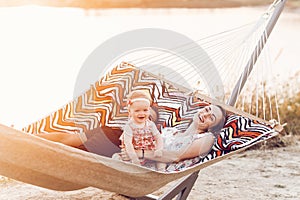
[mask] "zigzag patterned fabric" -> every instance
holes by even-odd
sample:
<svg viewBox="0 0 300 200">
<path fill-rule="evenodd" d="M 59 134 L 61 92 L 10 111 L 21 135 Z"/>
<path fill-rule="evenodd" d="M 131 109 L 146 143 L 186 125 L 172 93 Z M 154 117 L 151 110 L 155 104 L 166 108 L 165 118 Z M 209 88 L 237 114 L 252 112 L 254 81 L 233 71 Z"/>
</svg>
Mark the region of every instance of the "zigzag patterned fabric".
<svg viewBox="0 0 300 200">
<path fill-rule="evenodd" d="M 23 128 L 23 131 L 30 133 L 37 133 L 64 132 L 68 133 L 83 132 L 104 126 L 115 128 L 122 128 L 128 119 L 126 104 L 126 96 L 133 90 L 139 89 L 148 90 L 152 97 L 155 104 L 151 106 L 159 112 L 159 118 L 157 124 L 160 126 L 176 127 L 181 130 L 186 129 L 197 109 L 209 104 L 208 103 L 199 101 L 193 97 L 181 92 L 171 85 L 127 63 L 124 62 L 114 68 L 107 74 L 98 81 L 85 93 L 52 114 L 42 119 Z"/>
<path fill-rule="evenodd" d="M 226 121 L 226 123 L 224 127 L 221 131 L 210 153 L 203 158 L 197 157 L 176 163 L 169 164 L 167 168 L 168 171 L 178 171 L 183 170 L 196 164 L 200 164 L 224 155 L 233 151 L 253 145 L 259 142 L 261 142 L 271 138 L 279 134 L 273 128 L 268 125 L 258 121 L 250 119 L 249 118 L 237 115 L 228 115 Z"/>
<path fill-rule="evenodd" d="M 126 96 L 133 90 L 139 89 L 148 90 L 152 97 L 154 104 L 151 106 L 158 111 L 159 117 L 156 124 L 161 127 L 176 127 L 177 130 L 185 130 L 191 122 L 194 115 L 199 108 L 209 105 L 209 103 L 200 101 L 192 96 L 181 91 L 168 82 L 163 81 L 153 75 L 151 75 L 144 71 L 140 70 L 128 63 L 124 62 L 114 68 L 107 74 L 98 81 L 85 93 L 52 114 L 26 127 L 22 130 L 29 133 L 47 133 L 59 131 L 69 133 L 84 132 L 95 129 L 99 127 L 108 127 L 120 130 L 127 121 L 128 117 L 126 105 L 127 100 Z M 235 115 L 231 115 L 227 117 L 226 123 L 210 153 L 204 158 L 198 157 L 177 163 L 169 164 L 168 171 L 178 171 L 194 165 L 205 162 L 233 151 L 256 143 L 267 139 L 277 134 L 272 128 L 265 124 L 250 119 L 246 117 Z"/>
</svg>

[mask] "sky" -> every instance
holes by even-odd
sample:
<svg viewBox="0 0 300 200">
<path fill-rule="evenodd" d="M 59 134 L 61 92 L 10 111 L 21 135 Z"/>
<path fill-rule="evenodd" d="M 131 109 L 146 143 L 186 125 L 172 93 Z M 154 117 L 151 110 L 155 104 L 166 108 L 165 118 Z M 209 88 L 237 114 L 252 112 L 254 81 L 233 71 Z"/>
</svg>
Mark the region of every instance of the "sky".
<svg viewBox="0 0 300 200">
<path fill-rule="evenodd" d="M 0 123 L 9 126 L 13 125 L 17 128 L 21 128 L 53 112 L 72 100 L 76 79 L 83 64 L 91 53 L 101 44 L 112 37 L 123 32 L 139 28 L 160 28 L 173 30 L 183 34 L 193 39 L 198 39 L 203 36 L 215 33 L 235 27 L 257 19 L 266 8 L 252 8 L 228 9 L 224 10 L 216 9 L 189 10 L 181 9 L 166 10 L 162 9 L 154 10 L 150 9 L 144 10 L 137 9 L 117 10 L 102 10 L 88 11 L 72 8 L 53 8 L 34 6 L 22 6 L 24 7 L 0 8 L 0 89 L 1 93 L 0 108 Z M 293 12 L 284 12 L 274 30 L 271 37 L 274 42 L 272 58 L 279 73 L 287 77 L 291 75 L 300 68 L 297 49 L 300 45 L 298 37 L 300 30 L 300 15 Z"/>
</svg>

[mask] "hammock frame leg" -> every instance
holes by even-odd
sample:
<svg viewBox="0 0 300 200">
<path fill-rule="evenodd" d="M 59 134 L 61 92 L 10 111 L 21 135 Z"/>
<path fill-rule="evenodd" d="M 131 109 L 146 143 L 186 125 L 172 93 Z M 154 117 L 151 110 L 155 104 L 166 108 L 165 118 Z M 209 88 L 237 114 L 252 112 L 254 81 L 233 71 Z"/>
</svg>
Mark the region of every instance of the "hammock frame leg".
<svg viewBox="0 0 300 200">
<path fill-rule="evenodd" d="M 176 196 L 177 196 L 176 200 L 186 200 L 194 184 L 198 177 L 198 175 L 200 171 L 197 171 L 185 177 L 168 190 L 165 192 L 159 197 L 152 195 L 148 195 L 143 197 L 133 198 L 129 198 L 132 200 L 168 200 L 172 199 Z"/>
</svg>

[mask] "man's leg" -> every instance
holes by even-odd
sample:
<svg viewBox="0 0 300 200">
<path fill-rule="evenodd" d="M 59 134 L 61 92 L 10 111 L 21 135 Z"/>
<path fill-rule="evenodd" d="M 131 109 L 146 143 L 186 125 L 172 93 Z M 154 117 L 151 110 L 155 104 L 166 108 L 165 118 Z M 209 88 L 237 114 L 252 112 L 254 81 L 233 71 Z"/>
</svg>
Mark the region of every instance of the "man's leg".
<svg viewBox="0 0 300 200">
<path fill-rule="evenodd" d="M 83 143 L 79 135 L 80 134 L 71 134 L 60 132 L 54 132 L 45 134 L 44 133 L 40 134 L 36 134 L 34 135 L 51 141 L 62 143 L 69 146 L 76 147 L 77 147 L 83 144 Z"/>
</svg>

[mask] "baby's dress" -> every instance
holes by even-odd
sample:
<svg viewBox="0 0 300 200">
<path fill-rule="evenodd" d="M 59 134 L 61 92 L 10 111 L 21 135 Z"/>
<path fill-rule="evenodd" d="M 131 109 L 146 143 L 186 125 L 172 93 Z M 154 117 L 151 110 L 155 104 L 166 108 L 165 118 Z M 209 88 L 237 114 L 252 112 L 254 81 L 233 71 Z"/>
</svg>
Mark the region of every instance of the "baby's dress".
<svg viewBox="0 0 300 200">
<path fill-rule="evenodd" d="M 136 125 L 133 121 L 129 120 L 129 122 L 125 125 L 124 130 L 126 133 L 124 134 L 132 134 L 132 142 L 134 149 L 139 150 L 143 149 L 146 150 L 154 150 L 155 148 L 155 140 L 154 136 L 155 136 L 160 133 L 158 131 L 155 127 L 155 124 L 152 122 L 148 120 L 146 121 L 145 125 L 141 126 Z M 119 138 L 122 140 L 123 140 L 123 135 Z"/>
</svg>

